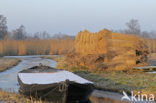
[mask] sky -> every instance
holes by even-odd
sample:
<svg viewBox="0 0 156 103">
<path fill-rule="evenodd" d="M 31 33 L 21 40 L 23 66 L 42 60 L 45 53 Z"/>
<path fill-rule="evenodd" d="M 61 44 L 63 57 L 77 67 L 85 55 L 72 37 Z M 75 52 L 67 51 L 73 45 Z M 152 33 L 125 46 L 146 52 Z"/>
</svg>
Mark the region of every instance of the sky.
<svg viewBox="0 0 156 103">
<path fill-rule="evenodd" d="M 140 26 L 141 26 L 141 30 L 151 31 L 152 30 L 156 30 L 156 0 L 0 0 L 0 14 L 4 15 L 7 19 L 7 24 L 10 31 L 17 28 L 22 24 L 26 27 L 26 31 L 30 33 L 45 31 L 49 32 L 51 34 L 59 33 L 59 32 L 71 35 L 75 35 L 81 30 L 87 29 L 88 30 L 92 32 L 96 32 L 102 29 L 106 28 L 112 30 L 126 29 L 125 23 L 129 21 L 131 18 L 139 20 Z"/>
</svg>

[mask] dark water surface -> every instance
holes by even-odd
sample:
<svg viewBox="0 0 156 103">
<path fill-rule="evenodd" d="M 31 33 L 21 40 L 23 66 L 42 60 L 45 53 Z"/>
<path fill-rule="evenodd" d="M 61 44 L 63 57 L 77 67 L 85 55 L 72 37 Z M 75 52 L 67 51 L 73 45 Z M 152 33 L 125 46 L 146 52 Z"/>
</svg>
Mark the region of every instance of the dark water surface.
<svg viewBox="0 0 156 103">
<path fill-rule="evenodd" d="M 38 65 L 40 63 L 53 67 L 56 67 L 57 62 L 54 61 L 49 59 L 44 59 L 40 58 L 40 55 L 36 56 L 7 56 L 4 58 L 20 58 L 22 60 L 18 65 L 13 67 L 13 68 L 10 69 L 0 73 L 0 88 L 7 91 L 13 91 L 18 92 L 19 84 L 18 86 L 17 77 L 17 73 L 22 70 L 25 69 L 29 68 L 30 67 Z M 107 92 L 95 90 L 91 96 L 90 99 L 91 103 L 129 103 L 127 102 L 121 102 L 121 97 L 123 96 L 117 93 Z"/>
</svg>

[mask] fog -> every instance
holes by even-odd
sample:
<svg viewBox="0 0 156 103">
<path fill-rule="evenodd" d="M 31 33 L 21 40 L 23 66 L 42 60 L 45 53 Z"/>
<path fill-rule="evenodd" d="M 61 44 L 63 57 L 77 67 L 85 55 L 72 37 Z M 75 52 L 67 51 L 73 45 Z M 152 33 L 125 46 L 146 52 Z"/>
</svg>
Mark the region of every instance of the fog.
<svg viewBox="0 0 156 103">
<path fill-rule="evenodd" d="M 155 22 L 156 14 L 156 13 L 153 12 L 156 10 L 156 5 L 155 7 L 156 1 L 154 0 L 76 0 L 22 0 L 12 0 L 14 1 L 6 0 L 0 0 L 0 14 L 2 14 L 7 18 L 9 30 L 12 30 L 18 27 L 22 24 L 26 27 L 26 30 L 32 33 L 39 31 L 46 31 L 50 33 L 51 34 L 59 33 L 60 32 L 65 33 L 71 35 L 76 35 L 78 31 L 82 30 L 87 29 L 92 32 L 95 32 L 101 29 L 106 28 L 115 30 L 124 29 L 125 27 L 125 23 L 131 19 L 133 18 L 139 20 L 139 22 L 141 26 L 141 30 L 152 31 L 150 30 L 155 30 L 156 26 Z"/>
</svg>

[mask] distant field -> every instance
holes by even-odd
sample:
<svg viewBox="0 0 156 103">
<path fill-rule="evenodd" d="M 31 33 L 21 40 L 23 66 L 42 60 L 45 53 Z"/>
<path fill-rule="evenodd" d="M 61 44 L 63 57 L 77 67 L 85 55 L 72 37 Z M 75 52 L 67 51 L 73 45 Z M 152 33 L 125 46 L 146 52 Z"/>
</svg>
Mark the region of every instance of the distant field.
<svg viewBox="0 0 156 103">
<path fill-rule="evenodd" d="M 18 64 L 20 61 L 19 59 L 11 58 L 0 58 L 0 72 L 4 71 Z"/>
</svg>

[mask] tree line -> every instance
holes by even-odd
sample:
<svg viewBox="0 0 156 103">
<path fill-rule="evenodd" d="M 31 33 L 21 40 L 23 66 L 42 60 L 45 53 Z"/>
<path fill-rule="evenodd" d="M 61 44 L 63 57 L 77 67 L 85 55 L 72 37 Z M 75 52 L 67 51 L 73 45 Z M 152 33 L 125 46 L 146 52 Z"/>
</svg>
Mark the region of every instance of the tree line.
<svg viewBox="0 0 156 103">
<path fill-rule="evenodd" d="M 126 34 L 130 34 L 137 35 L 144 38 L 153 38 L 151 39 L 156 38 L 156 31 L 152 30 L 153 31 L 143 31 L 142 32 L 141 27 L 138 20 L 136 19 L 131 19 L 130 21 L 125 24 L 126 25 L 126 29 L 120 30 L 111 30 L 114 32 L 122 33 Z"/>
<path fill-rule="evenodd" d="M 45 31 L 41 32 L 37 32 L 33 34 L 30 34 L 26 32 L 26 29 L 24 25 L 20 25 L 17 29 L 10 31 L 8 31 L 7 20 L 7 18 L 5 16 L 1 15 L 0 16 L 0 40 L 7 39 L 16 40 L 20 40 L 35 39 L 53 39 L 51 38 L 55 39 L 70 38 L 75 38 L 72 36 L 70 36 L 66 34 L 60 33 L 54 34 L 54 36 L 50 36 L 50 35 L 49 33 Z"/>
<path fill-rule="evenodd" d="M 10 32 L 8 31 L 7 22 L 7 18 L 5 16 L 1 15 L 0 16 L 0 40 L 2 40 L 8 38 L 13 40 L 17 40 L 34 39 L 47 39 L 51 38 L 50 34 L 49 33 L 45 31 L 41 32 L 37 32 L 33 34 L 29 35 L 30 34 L 26 32 L 26 29 L 24 25 L 20 25 L 17 29 L 13 30 Z M 136 19 L 131 19 L 130 21 L 126 23 L 126 27 L 128 28 L 121 30 L 111 30 L 114 32 L 122 33 L 127 34 L 131 34 L 138 35 L 145 38 L 156 38 L 156 31 L 149 31 L 151 32 L 145 31 L 141 31 L 140 25 L 138 20 Z M 56 39 L 57 37 L 57 39 L 64 38 L 74 38 L 74 37 L 66 35 L 67 34 L 57 33 L 59 34 L 55 34 L 52 38 Z"/>
</svg>

